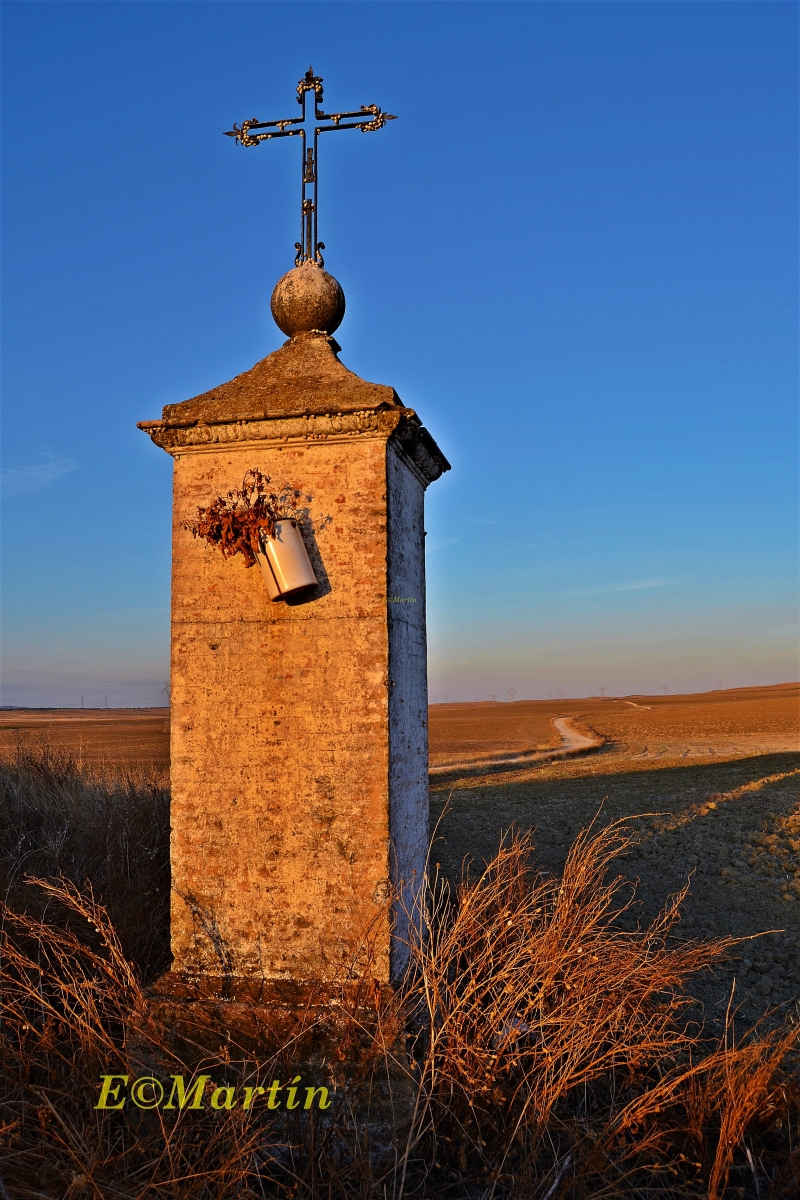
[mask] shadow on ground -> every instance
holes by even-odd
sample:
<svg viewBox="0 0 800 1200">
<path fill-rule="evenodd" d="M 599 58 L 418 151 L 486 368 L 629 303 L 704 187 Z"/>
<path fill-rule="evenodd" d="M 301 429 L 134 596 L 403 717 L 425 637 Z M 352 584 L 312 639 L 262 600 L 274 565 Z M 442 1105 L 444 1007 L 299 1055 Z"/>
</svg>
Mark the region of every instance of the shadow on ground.
<svg viewBox="0 0 800 1200">
<path fill-rule="evenodd" d="M 501 831 L 513 825 L 533 828 L 542 869 L 559 872 L 572 839 L 600 811 L 600 822 L 647 813 L 635 821 L 640 841 L 619 863 L 621 873 L 638 882 L 639 919 L 649 921 L 666 898 L 690 879 L 690 890 L 677 936 L 685 938 L 730 934 L 748 939 L 764 931 L 777 931 L 745 943 L 717 978 L 698 981 L 695 991 L 710 1020 L 722 1021 L 734 980 L 742 1017 L 749 1022 L 773 1007 L 799 1011 L 800 977 L 800 754 L 777 753 L 730 761 L 668 766 L 661 761 L 648 769 L 630 770 L 629 758 L 617 764 L 603 754 L 592 769 L 587 762 L 543 769 L 512 780 L 463 780 L 453 787 L 437 785 L 431 791 L 431 826 L 442 817 L 432 855 L 452 881 L 460 878 L 464 858 L 473 860 L 473 873 L 496 851 Z"/>
</svg>

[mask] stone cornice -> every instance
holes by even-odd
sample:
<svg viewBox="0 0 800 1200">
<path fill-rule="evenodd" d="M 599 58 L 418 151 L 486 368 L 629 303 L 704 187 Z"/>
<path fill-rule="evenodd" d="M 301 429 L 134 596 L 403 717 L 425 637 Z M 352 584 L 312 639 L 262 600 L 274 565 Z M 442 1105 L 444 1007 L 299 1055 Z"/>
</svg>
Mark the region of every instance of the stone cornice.
<svg viewBox="0 0 800 1200">
<path fill-rule="evenodd" d="M 425 483 L 433 482 L 451 467 L 428 431 L 423 427 L 412 409 L 389 406 L 355 411 L 314 414 L 303 416 L 234 420 L 201 420 L 177 417 L 138 423 L 138 427 L 148 434 L 156 445 L 173 455 L 218 449 L 222 446 L 253 442 L 291 442 L 344 441 L 365 437 L 392 439 L 416 467 Z"/>
</svg>

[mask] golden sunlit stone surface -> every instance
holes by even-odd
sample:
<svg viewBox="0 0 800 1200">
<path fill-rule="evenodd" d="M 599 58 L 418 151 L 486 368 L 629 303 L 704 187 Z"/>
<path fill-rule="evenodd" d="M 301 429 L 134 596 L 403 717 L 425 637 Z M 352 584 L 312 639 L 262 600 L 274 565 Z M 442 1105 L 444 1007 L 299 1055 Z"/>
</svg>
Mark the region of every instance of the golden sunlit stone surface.
<svg viewBox="0 0 800 1200">
<path fill-rule="evenodd" d="M 425 486 L 449 467 L 435 443 L 391 388 L 366 383 L 340 364 L 331 337 L 304 332 L 233 382 L 165 410 L 163 420 L 140 425 L 174 460 L 171 706 L 172 944 L 174 977 L 252 983 L 299 982 L 330 978 L 352 966 L 387 984 L 403 965 L 402 922 L 394 930 L 386 899 L 391 887 L 421 877 L 427 840 L 427 714 L 423 502 Z M 258 568 L 246 569 L 241 556 L 228 559 L 185 530 L 199 506 L 241 484 L 245 471 L 256 466 L 278 487 L 288 482 L 310 497 L 304 537 L 320 586 L 301 601 L 270 602 Z M 362 950 L 368 933 L 376 955 L 368 964 Z"/>
<path fill-rule="evenodd" d="M 271 300 L 271 311 L 276 324 L 286 334 L 292 337 L 303 332 L 318 331 L 332 333 L 340 326 L 345 310 L 345 298 L 341 287 L 337 281 L 314 262 L 306 261 L 285 274 L 275 286 Z"/>
</svg>

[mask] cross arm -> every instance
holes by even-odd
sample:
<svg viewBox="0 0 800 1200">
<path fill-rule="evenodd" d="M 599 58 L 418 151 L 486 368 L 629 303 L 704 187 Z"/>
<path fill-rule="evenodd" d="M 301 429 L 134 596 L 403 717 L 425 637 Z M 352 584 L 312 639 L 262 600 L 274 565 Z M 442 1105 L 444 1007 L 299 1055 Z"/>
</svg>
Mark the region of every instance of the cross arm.
<svg viewBox="0 0 800 1200">
<path fill-rule="evenodd" d="M 238 144 L 245 146 L 254 146 L 265 140 L 281 137 L 303 135 L 304 129 L 287 129 L 287 126 L 302 125 L 303 118 L 299 118 L 268 122 L 260 122 L 255 118 L 241 122 L 241 126 L 235 123 L 231 131 L 224 131 L 225 135 L 234 137 Z M 252 136 L 250 131 L 254 129 L 277 129 L 279 132 L 263 133 Z"/>
<path fill-rule="evenodd" d="M 315 113 L 317 120 L 327 120 L 333 124 L 318 127 L 317 132 L 325 132 L 340 129 L 359 128 L 362 132 L 375 131 L 385 126 L 387 121 L 398 119 L 395 115 L 382 111 L 377 105 L 363 106 L 358 111 L 327 114 L 320 112 Z M 341 122 L 350 122 L 345 125 Z"/>
</svg>

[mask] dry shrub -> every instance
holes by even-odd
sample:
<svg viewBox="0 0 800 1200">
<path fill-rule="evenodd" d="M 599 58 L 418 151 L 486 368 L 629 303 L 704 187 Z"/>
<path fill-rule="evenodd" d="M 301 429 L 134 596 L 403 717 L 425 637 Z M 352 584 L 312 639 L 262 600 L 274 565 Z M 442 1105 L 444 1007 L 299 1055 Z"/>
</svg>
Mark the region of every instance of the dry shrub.
<svg viewBox="0 0 800 1200">
<path fill-rule="evenodd" d="M 448 887 L 435 879 L 417 917 L 423 932 L 414 955 L 419 975 L 414 990 L 420 1077 L 414 1125 L 404 1153 L 408 1164 L 432 1163 L 435 1182 L 484 1183 L 486 1194 L 595 1196 L 684 1195 L 722 1196 L 736 1155 L 754 1195 L 790 1195 L 798 1180 L 796 1159 L 792 1164 L 790 1122 L 797 1134 L 798 1091 L 791 1067 L 800 1029 L 750 1036 L 741 1046 L 734 1045 L 731 1021 L 721 1042 L 714 1042 L 688 1020 L 692 1000 L 685 987 L 692 974 L 711 968 L 734 948 L 734 939 L 680 943 L 671 937 L 686 889 L 673 896 L 650 927 L 630 929 L 633 885 L 608 870 L 631 843 L 634 832 L 619 821 L 597 831 L 585 830 L 571 848 L 561 878 L 543 876 L 534 870 L 530 836 L 509 837 L 476 881 L 465 879 L 454 902 Z M 757 1168 L 744 1138 L 757 1130 L 764 1159 Z"/>
<path fill-rule="evenodd" d="M 3 947 L 2 1032 L 0 1050 L 7 1089 L 3 1101 L 5 1151 L 2 1176 L 14 1197 L 158 1196 L 184 1198 L 225 1194 L 245 1178 L 258 1132 L 234 1109 L 209 1119 L 205 1112 L 182 1112 L 169 1124 L 159 1111 L 145 1112 L 126 1104 L 124 1112 L 95 1112 L 101 1074 L 141 1075 L 183 1073 L 189 1079 L 197 1075 L 172 1052 L 166 1034 L 149 1023 L 145 997 L 102 907 L 67 883 L 60 887 L 42 882 L 42 890 L 96 932 L 94 949 L 76 932 L 38 923 L 34 918 L 5 912 Z"/>
<path fill-rule="evenodd" d="M 751 1034 L 735 1044 L 732 1018 L 722 1039 L 710 1040 L 690 1019 L 688 981 L 732 951 L 732 941 L 679 943 L 673 936 L 683 892 L 672 898 L 652 926 L 632 929 L 633 889 L 612 868 L 633 834 L 619 823 L 580 834 L 559 879 L 537 872 L 529 837 L 510 836 L 476 880 L 466 877 L 455 894 L 437 877 L 418 898 L 410 973 L 401 994 L 388 998 L 367 978 L 355 986 L 326 985 L 336 1003 L 303 1013 L 276 1052 L 246 1053 L 225 1029 L 213 1054 L 156 1020 L 143 990 L 142 969 L 131 961 L 102 903 L 69 880 L 19 884 L 3 914 L 0 1128 L 0 1178 L 8 1196 L 192 1200 L 207 1197 L 411 1198 L 578 1197 L 795 1197 L 800 1179 L 796 1029 Z M 302 1070 L 305 1078 L 337 1086 L 331 1111 L 285 1115 L 257 1104 L 252 1110 L 95 1111 L 100 1074 L 197 1077 L 206 1072 L 219 1086 L 290 1079 Z M 107 855 L 86 853 L 108 885 L 122 868 L 121 846 L 134 855 L 150 842 L 110 838 Z M 333 1053 L 315 1058 L 307 1051 L 322 1026 L 337 1033 Z M 45 777 L 46 811 L 34 828 L 52 828 L 56 789 Z M 87 821 L 65 835 L 62 845 L 88 845 Z M 148 879 L 145 856 L 130 878 Z M 44 903 L 16 903 L 25 889 Z M 54 865 L 54 851 L 40 849 L 42 863 Z M 74 778 L 63 794 L 76 798 Z"/>
<path fill-rule="evenodd" d="M 724 1195 L 736 1151 L 744 1146 L 746 1134 L 757 1131 L 756 1141 L 763 1144 L 772 1127 L 780 1124 L 787 1107 L 787 1088 L 791 1088 L 795 1111 L 798 1100 L 797 1077 L 787 1081 L 783 1068 L 799 1041 L 796 1029 L 773 1030 L 762 1036 L 750 1037 L 736 1048 L 726 1038 L 700 1065 L 700 1070 L 691 1078 L 685 1103 L 692 1146 L 702 1158 L 708 1181 L 708 1200 L 716 1200 Z M 780 1194 L 790 1195 L 788 1188 L 800 1183 L 800 1159 L 796 1149 L 783 1164 Z M 748 1165 L 755 1178 L 759 1178 L 751 1147 L 745 1147 Z M 786 1141 L 777 1143 L 781 1150 L 788 1149 Z M 706 1135 L 714 1130 L 716 1143 Z M 765 1174 L 763 1162 L 759 1170 Z"/>
</svg>

